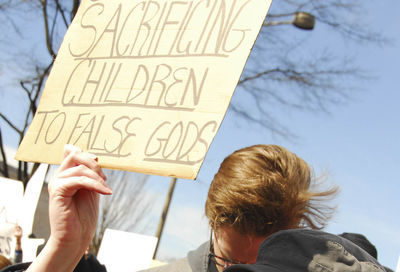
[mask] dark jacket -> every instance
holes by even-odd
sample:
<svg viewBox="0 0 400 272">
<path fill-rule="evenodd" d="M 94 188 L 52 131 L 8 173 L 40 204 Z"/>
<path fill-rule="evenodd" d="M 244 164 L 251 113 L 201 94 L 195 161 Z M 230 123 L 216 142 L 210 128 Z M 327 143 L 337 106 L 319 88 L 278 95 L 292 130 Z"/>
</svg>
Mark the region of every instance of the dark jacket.
<svg viewBox="0 0 400 272">
<path fill-rule="evenodd" d="M 95 256 L 91 254 L 89 254 L 87 259 L 83 257 L 81 259 L 77 265 L 74 270 L 74 272 L 107 272 L 107 271 L 104 265 L 100 264 Z M 12 265 L 0 270 L 0 272 L 22 272 L 26 270 L 28 270 L 27 269 L 31 263 L 20 263 L 18 264 Z"/>
<path fill-rule="evenodd" d="M 261 243 L 255 264 L 235 265 L 227 268 L 226 272 L 300 272 L 304 271 L 313 272 L 330 272 L 334 271 L 357 272 L 385 272 L 385 270 L 378 262 L 378 261 L 358 246 L 350 241 L 339 236 L 320 231 L 302 229 L 280 231 L 268 237 Z"/>
</svg>

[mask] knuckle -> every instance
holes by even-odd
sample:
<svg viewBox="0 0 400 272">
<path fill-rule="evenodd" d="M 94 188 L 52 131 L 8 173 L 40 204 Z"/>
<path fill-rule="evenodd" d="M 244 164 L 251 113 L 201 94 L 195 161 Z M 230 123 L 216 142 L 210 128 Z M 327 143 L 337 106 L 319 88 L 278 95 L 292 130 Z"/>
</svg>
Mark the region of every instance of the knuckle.
<svg viewBox="0 0 400 272">
<path fill-rule="evenodd" d="M 87 167 L 85 165 L 81 164 L 77 166 L 76 167 L 78 171 L 83 171 L 87 170 Z"/>
</svg>

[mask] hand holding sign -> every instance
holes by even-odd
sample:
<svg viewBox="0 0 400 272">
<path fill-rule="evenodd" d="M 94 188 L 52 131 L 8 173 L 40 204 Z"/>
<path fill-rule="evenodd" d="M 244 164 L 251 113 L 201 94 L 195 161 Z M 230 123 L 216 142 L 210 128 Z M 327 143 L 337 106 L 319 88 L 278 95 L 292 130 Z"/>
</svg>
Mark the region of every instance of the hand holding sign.
<svg viewBox="0 0 400 272">
<path fill-rule="evenodd" d="M 111 190 L 105 183 L 106 178 L 93 155 L 88 153 L 84 153 L 74 146 L 66 145 L 64 149 L 64 159 L 55 177 L 49 182 L 49 213 L 51 232 L 51 239 L 60 244 L 65 243 L 69 244 L 75 241 L 83 245 L 83 253 L 92 237 L 96 227 L 98 208 L 98 194 L 111 194 Z"/>
<path fill-rule="evenodd" d="M 55 176 L 49 183 L 49 213 L 51 232 L 49 240 L 36 261 L 31 266 L 28 271 L 72 271 L 83 255 L 95 231 L 98 213 L 98 194 L 112 194 L 111 190 L 105 183 L 105 177 L 98 164 L 94 155 L 80 151 L 79 148 L 70 145 L 66 145 L 64 151 L 64 159 Z"/>
</svg>

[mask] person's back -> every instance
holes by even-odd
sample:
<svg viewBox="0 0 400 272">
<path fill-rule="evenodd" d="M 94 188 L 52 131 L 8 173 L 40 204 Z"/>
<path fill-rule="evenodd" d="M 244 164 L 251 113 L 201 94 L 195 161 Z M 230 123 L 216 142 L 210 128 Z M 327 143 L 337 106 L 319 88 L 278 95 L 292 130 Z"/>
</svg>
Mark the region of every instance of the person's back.
<svg viewBox="0 0 400 272">
<path fill-rule="evenodd" d="M 352 242 L 339 236 L 324 232 L 315 230 L 297 229 L 280 231 L 268 237 L 261 245 L 258 254 L 257 260 L 255 264 L 239 265 L 234 265 L 228 268 L 225 272 L 331 272 L 335 271 L 342 272 L 385 272 L 384 267 L 379 264 L 377 260 L 361 248 Z"/>
<path fill-rule="evenodd" d="M 341 234 L 338 235 L 352 242 L 363 249 L 373 257 L 377 260 L 378 260 L 378 253 L 376 248 L 363 234 L 347 232 L 345 232 Z M 384 267 L 387 272 L 393 272 L 393 270 L 385 266 Z"/>
</svg>

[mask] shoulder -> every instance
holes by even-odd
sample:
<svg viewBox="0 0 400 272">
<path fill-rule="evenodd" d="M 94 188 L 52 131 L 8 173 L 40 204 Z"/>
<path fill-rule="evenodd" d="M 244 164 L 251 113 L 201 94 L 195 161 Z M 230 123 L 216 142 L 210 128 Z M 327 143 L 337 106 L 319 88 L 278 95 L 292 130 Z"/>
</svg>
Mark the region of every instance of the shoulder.
<svg viewBox="0 0 400 272">
<path fill-rule="evenodd" d="M 256 263 L 251 265 L 244 264 L 234 265 L 226 269 L 225 272 L 262 271 L 322 271 L 385 272 L 384 268 L 377 262 L 377 260 L 355 244 L 343 238 L 333 234 L 315 230 L 298 229 L 296 230 L 282 230 L 266 238 L 261 244 L 259 249 Z"/>
<path fill-rule="evenodd" d="M 317 267 L 331 268 L 333 272 L 339 267 L 346 267 L 345 271 L 384 271 L 378 261 L 357 245 L 346 239 L 336 235 L 316 230 L 298 229 L 296 230 L 284 230 L 272 235 L 265 240 L 260 247 L 259 257 L 269 258 L 271 253 L 277 256 L 285 252 L 290 252 L 291 258 L 284 261 L 284 263 L 292 262 L 299 266 L 304 266 L 304 268 L 316 268 L 312 271 L 321 271 Z M 280 257 L 284 259 L 288 257 Z"/>
<path fill-rule="evenodd" d="M 165 265 L 145 270 L 140 272 L 204 272 L 208 271 L 208 260 L 209 242 L 205 242 L 196 249 L 188 253 L 187 257 L 177 260 Z"/>
<path fill-rule="evenodd" d="M 205 272 L 209 270 L 208 265 L 208 258 L 209 250 L 210 246 L 208 241 L 201 245 L 195 250 L 189 252 L 187 256 L 188 260 L 188 262 L 193 272 Z"/>
<path fill-rule="evenodd" d="M 187 258 L 181 258 L 183 259 L 176 260 L 168 264 L 156 267 L 141 271 L 139 272 L 192 272 L 192 271 L 188 262 Z"/>
</svg>

